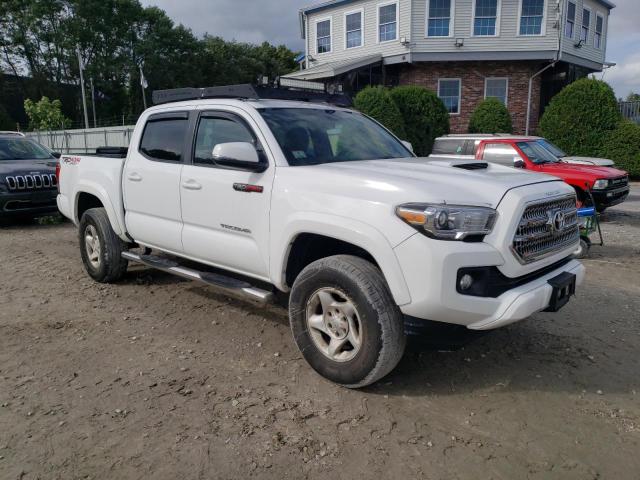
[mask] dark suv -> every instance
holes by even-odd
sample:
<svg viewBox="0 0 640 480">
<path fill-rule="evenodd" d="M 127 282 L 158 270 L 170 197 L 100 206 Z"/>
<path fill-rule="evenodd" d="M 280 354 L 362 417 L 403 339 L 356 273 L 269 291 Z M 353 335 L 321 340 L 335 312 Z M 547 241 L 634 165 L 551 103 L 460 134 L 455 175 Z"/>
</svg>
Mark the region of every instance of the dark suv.
<svg viewBox="0 0 640 480">
<path fill-rule="evenodd" d="M 57 191 L 56 166 L 58 161 L 57 154 L 51 152 L 41 145 L 25 137 L 21 133 L 7 132 L 0 132 L 0 219 L 21 217 L 25 218 L 42 216 L 58 212 L 56 203 Z"/>
</svg>

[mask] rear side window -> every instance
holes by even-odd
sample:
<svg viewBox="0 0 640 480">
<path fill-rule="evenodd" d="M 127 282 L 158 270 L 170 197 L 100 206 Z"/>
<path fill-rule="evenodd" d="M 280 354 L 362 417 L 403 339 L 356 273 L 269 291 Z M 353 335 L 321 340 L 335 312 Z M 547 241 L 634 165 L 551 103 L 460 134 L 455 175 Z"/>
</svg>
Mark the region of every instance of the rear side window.
<svg viewBox="0 0 640 480">
<path fill-rule="evenodd" d="M 433 149 L 432 154 L 437 155 L 465 155 L 465 146 L 466 140 L 462 139 L 436 139 Z"/>
<path fill-rule="evenodd" d="M 179 162 L 183 161 L 185 138 L 188 126 L 188 119 L 187 114 L 178 114 L 178 116 L 166 117 L 162 116 L 157 118 L 152 117 L 147 123 L 140 144 L 140 152 L 151 160 Z"/>
<path fill-rule="evenodd" d="M 514 161 L 515 157 L 521 158 L 512 145 L 503 143 L 486 144 L 484 151 L 483 160 L 487 162 L 499 164 L 512 167 L 514 166 Z"/>
</svg>

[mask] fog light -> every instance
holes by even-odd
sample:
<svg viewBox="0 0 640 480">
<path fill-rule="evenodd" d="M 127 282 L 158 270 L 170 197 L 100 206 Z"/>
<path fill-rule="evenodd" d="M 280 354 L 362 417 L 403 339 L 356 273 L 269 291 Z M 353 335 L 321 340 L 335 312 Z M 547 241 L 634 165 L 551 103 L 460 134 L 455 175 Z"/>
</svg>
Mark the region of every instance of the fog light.
<svg viewBox="0 0 640 480">
<path fill-rule="evenodd" d="M 473 284 L 474 280 L 472 276 L 468 274 L 464 274 L 460 280 L 459 285 L 461 290 L 464 291 L 468 290 Z"/>
</svg>

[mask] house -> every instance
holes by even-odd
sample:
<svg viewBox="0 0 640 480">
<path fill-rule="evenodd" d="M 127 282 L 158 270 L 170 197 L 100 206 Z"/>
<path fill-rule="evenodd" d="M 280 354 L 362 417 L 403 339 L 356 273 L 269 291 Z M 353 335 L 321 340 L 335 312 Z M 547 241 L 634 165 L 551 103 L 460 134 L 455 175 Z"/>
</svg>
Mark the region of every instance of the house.
<svg viewBox="0 0 640 480">
<path fill-rule="evenodd" d="M 609 14 L 615 6 L 608 0 L 329 0 L 300 10 L 300 26 L 305 45 L 304 69 L 286 76 L 292 79 L 321 81 L 330 86 L 340 86 L 353 94 L 368 85 L 421 85 L 437 92 L 450 112 L 452 133 L 466 133 L 470 115 L 478 103 L 486 97 L 496 97 L 505 103 L 511 114 L 516 133 L 534 132 L 541 112 L 555 94 L 570 82 L 606 68 L 605 62 Z"/>
</svg>

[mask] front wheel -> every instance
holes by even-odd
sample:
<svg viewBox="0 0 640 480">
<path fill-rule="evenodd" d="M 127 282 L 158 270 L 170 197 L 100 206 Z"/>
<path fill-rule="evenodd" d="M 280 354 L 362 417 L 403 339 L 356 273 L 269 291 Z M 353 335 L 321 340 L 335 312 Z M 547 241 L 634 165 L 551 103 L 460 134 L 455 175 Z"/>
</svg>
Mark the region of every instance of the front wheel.
<svg viewBox="0 0 640 480">
<path fill-rule="evenodd" d="M 313 369 L 329 380 L 350 388 L 359 388 L 372 384 L 393 370 L 402 357 L 406 342 L 402 315 L 391 294 L 380 270 L 370 262 L 355 256 L 340 255 L 321 259 L 307 266 L 295 281 L 290 295 L 289 310 L 290 322 L 295 341 L 303 356 Z"/>
<path fill-rule="evenodd" d="M 113 230 L 107 214 L 104 208 L 94 208 L 86 211 L 82 216 L 79 227 L 79 240 L 82 260 L 88 274 L 96 281 L 102 283 L 110 283 L 120 280 L 126 273 L 128 262 L 122 258 L 122 252 L 126 249 L 126 245 L 116 234 Z"/>
</svg>

